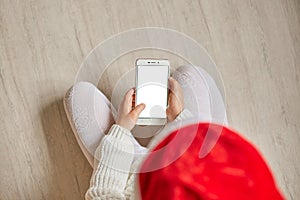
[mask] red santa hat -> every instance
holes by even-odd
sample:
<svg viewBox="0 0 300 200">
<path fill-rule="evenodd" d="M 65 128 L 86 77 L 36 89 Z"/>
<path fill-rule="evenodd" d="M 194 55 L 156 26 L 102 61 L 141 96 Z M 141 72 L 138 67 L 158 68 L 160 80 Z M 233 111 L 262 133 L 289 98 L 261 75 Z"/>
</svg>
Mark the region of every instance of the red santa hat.
<svg viewBox="0 0 300 200">
<path fill-rule="evenodd" d="M 266 163 L 256 148 L 234 131 L 219 125 L 208 123 L 201 123 L 187 126 L 178 130 L 173 132 L 154 148 L 141 167 L 139 177 L 140 195 L 142 200 L 174 199 L 175 200 L 205 199 L 240 200 L 275 200 L 283 198 L 275 183 L 272 175 Z"/>
</svg>

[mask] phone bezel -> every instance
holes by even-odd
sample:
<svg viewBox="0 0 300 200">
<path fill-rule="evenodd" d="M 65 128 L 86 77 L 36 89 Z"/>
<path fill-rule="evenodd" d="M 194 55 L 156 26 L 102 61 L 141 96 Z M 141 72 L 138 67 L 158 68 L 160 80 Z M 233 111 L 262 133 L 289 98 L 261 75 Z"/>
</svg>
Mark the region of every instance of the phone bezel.
<svg viewBox="0 0 300 200">
<path fill-rule="evenodd" d="M 166 59 L 162 59 L 144 58 L 140 58 L 136 60 L 135 69 L 136 67 L 135 86 L 137 88 L 138 88 L 138 84 L 137 86 L 138 80 L 138 66 L 168 66 L 168 75 L 167 79 L 170 77 L 170 64 L 168 60 Z M 166 122 L 166 118 L 148 118 L 142 117 L 144 118 L 138 118 L 136 125 L 164 125 Z M 168 103 L 169 93 L 167 90 L 167 96 L 166 107 L 168 107 Z M 169 87 L 168 82 L 167 80 L 167 89 Z M 136 98 L 138 94 L 138 93 L 137 89 L 136 92 Z M 137 100 L 135 103 L 135 107 L 137 102 Z"/>
</svg>

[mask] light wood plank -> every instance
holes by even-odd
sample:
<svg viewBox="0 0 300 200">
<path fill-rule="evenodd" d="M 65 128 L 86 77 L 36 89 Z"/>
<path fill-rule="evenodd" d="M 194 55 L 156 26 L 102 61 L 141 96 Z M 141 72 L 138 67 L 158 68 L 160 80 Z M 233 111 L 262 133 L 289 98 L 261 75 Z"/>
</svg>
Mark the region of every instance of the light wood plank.
<svg viewBox="0 0 300 200">
<path fill-rule="evenodd" d="M 77 71 L 84 57 L 100 42 L 112 35 L 135 27 L 154 26 L 170 28 L 180 31 L 192 37 L 206 48 L 217 64 L 224 81 L 229 121 L 232 127 L 240 131 L 261 149 L 275 175 L 277 182 L 288 199 L 300 199 L 300 158 L 297 154 L 300 150 L 300 91 L 299 87 L 300 65 L 300 2 L 296 0 L 283 1 L 279 0 L 251 0 L 199 1 L 189 0 L 185 1 L 155 0 L 136 1 L 72 0 L 46 0 L 16 1 L 0 0 L 0 7 L 0 172 L 0 199 L 83 199 L 92 171 L 80 150 L 73 135 L 62 106 L 62 98 L 67 89 L 72 85 Z M 117 66 L 123 63 L 127 63 L 144 53 L 140 52 L 121 59 L 112 64 L 110 70 L 119 70 L 111 79 L 116 81 L 125 69 Z M 115 82 L 106 78 L 100 80 L 99 84 L 107 95 L 111 95 Z M 175 66 L 183 63 L 170 56 Z M 112 74 L 108 70 L 106 76 Z"/>
</svg>

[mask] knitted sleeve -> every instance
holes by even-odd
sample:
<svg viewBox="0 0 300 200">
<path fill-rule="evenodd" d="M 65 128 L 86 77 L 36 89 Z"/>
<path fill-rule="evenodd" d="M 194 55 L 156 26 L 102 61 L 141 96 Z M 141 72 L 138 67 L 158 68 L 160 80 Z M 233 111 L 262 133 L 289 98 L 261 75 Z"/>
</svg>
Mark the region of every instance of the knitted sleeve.
<svg viewBox="0 0 300 200">
<path fill-rule="evenodd" d="M 121 127 L 117 125 L 113 125 L 110 130 L 108 134 L 103 138 L 95 153 L 94 171 L 90 182 L 90 186 L 84 197 L 88 200 L 102 200 L 109 199 L 111 200 L 126 199 L 125 193 L 125 189 L 126 183 L 128 179 L 129 174 L 131 165 L 134 158 L 134 147 L 131 138 L 131 134 L 128 130 Z"/>
</svg>

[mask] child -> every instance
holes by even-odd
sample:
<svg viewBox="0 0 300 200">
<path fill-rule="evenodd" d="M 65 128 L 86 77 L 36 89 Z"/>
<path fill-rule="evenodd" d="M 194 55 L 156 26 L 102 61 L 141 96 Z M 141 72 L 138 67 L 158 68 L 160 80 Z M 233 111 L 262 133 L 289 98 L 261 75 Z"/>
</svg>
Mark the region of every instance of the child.
<svg viewBox="0 0 300 200">
<path fill-rule="evenodd" d="M 72 88 L 65 99 L 66 110 L 73 129 L 83 151 L 91 163 L 94 154 L 94 169 L 89 188 L 86 194 L 86 199 L 283 199 L 275 184 L 272 176 L 263 159 L 253 146 L 234 131 L 224 126 L 227 122 L 224 106 L 217 88 L 209 75 L 199 68 L 191 66 L 185 66 L 178 69 L 169 80 L 170 93 L 169 98 L 169 105 L 166 111 L 168 124 L 159 134 L 154 137 L 148 146 L 149 152 L 138 144 L 130 132 L 133 128 L 140 113 L 145 107 L 144 103 L 132 108 L 134 90 L 130 89 L 125 95 L 119 108 L 117 117 L 114 122 L 109 106 L 109 102 L 104 95 L 89 83 L 79 83 Z"/>
</svg>

